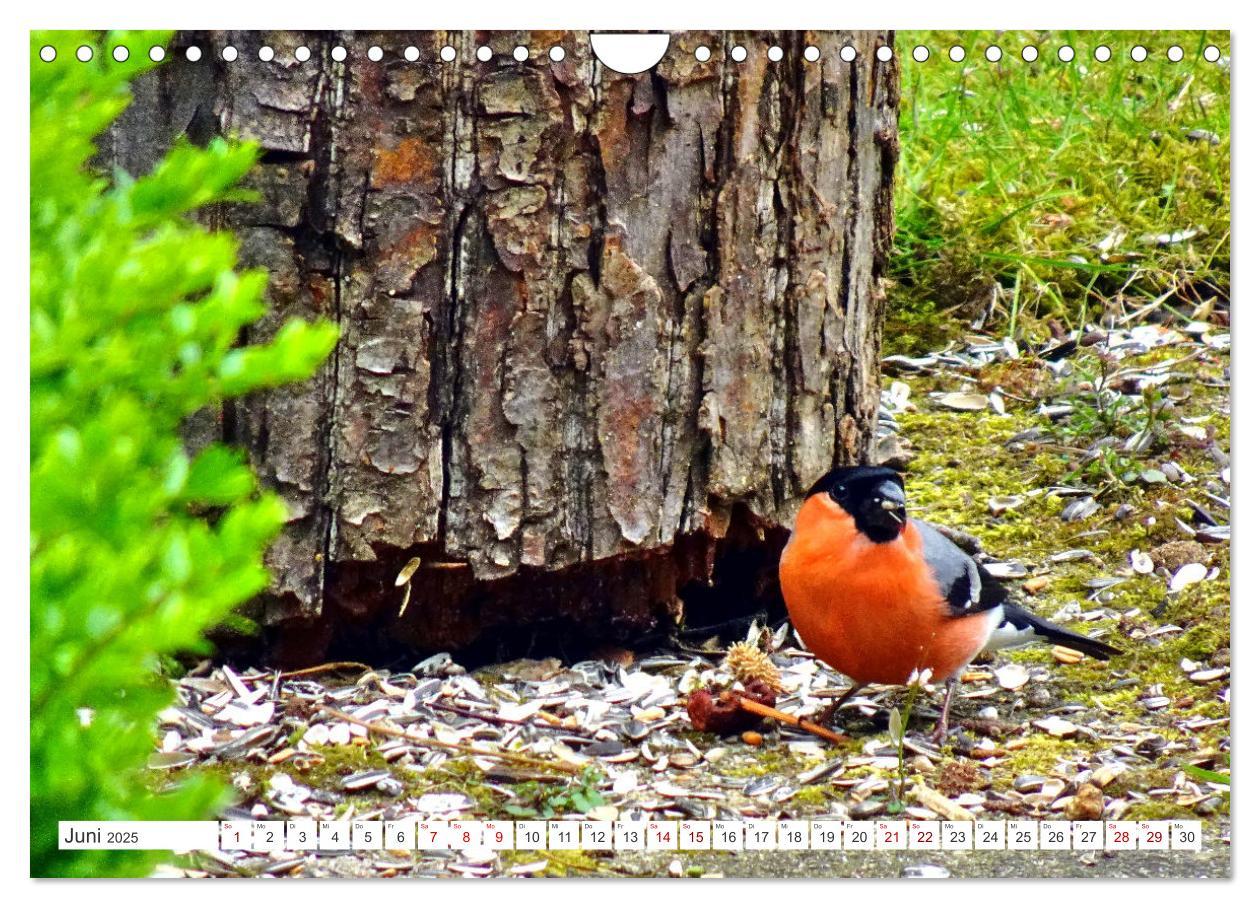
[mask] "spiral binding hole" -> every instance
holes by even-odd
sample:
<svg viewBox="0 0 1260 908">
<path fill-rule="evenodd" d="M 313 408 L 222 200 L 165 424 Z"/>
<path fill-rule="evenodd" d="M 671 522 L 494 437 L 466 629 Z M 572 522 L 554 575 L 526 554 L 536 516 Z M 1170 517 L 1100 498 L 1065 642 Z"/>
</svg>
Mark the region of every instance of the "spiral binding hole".
<svg viewBox="0 0 1260 908">
<path fill-rule="evenodd" d="M 483 45 L 477 48 L 476 53 L 476 58 L 483 63 L 492 61 L 493 55 L 493 50 L 488 46 Z"/>
<path fill-rule="evenodd" d="M 1021 56 L 1024 61 L 1029 63 L 1036 62 L 1039 57 L 1039 51 L 1037 47 L 1033 45 L 1027 45 L 1021 49 Z"/>
<path fill-rule="evenodd" d="M 805 60 L 812 63 L 818 61 L 822 55 L 820 51 L 816 46 L 810 45 L 804 49 L 803 55 Z"/>
<path fill-rule="evenodd" d="M 1057 54 L 1060 61 L 1065 63 L 1072 62 L 1075 57 L 1075 49 L 1066 45 L 1059 48 Z"/>
<path fill-rule="evenodd" d="M 448 63 L 453 62 L 456 58 L 456 52 L 453 46 L 447 45 L 441 48 L 439 55 L 441 60 Z"/>
<path fill-rule="evenodd" d="M 1146 60 L 1148 55 L 1147 49 L 1141 45 L 1136 45 L 1131 49 L 1130 56 L 1134 62 L 1142 62 Z"/>
<path fill-rule="evenodd" d="M 52 62 L 56 59 L 57 53 L 55 48 L 50 45 L 43 45 L 39 51 L 39 56 L 42 61 L 46 63 Z"/>
<path fill-rule="evenodd" d="M 414 46 L 407 46 L 403 52 L 404 59 L 409 62 L 417 62 L 420 57 L 420 52 L 418 48 Z"/>
<path fill-rule="evenodd" d="M 311 52 L 310 48 L 304 45 L 301 45 L 296 48 L 294 52 L 294 58 L 300 63 L 307 62 L 311 56 Z"/>
<path fill-rule="evenodd" d="M 966 53 L 965 49 L 959 45 L 954 45 L 949 50 L 948 54 L 950 60 L 956 63 L 960 63 L 965 59 Z"/>
<path fill-rule="evenodd" d="M 738 63 L 744 62 L 747 58 L 748 51 L 741 45 L 735 45 L 730 51 L 729 55 L 732 60 Z"/>
<path fill-rule="evenodd" d="M 912 49 L 912 58 L 917 62 L 922 63 L 927 61 L 930 56 L 930 51 L 925 45 L 918 45 Z"/>
<path fill-rule="evenodd" d="M 985 49 L 984 56 L 990 62 L 995 63 L 1000 61 L 1002 57 L 1002 51 L 997 45 L 990 45 Z"/>
<path fill-rule="evenodd" d="M 696 47 L 694 54 L 696 61 L 703 63 L 709 61 L 711 57 L 711 51 L 706 45 L 701 45 Z"/>
<path fill-rule="evenodd" d="M 1109 46 L 1105 45 L 1099 45 L 1094 52 L 1094 57 L 1097 62 L 1104 63 L 1109 61 L 1112 56 L 1112 52 Z"/>
<path fill-rule="evenodd" d="M 1167 56 L 1170 62 L 1180 62 L 1184 57 L 1184 51 L 1179 45 L 1171 45 L 1167 51 Z"/>
<path fill-rule="evenodd" d="M 841 48 L 840 55 L 842 61 L 850 63 L 856 59 L 857 55 L 857 50 L 850 45 L 845 45 Z"/>
<path fill-rule="evenodd" d="M 231 45 L 226 45 L 222 50 L 221 55 L 222 59 L 227 62 L 233 62 L 237 60 L 238 56 L 237 49 Z"/>
<path fill-rule="evenodd" d="M 529 49 L 522 45 L 517 45 L 512 52 L 513 59 L 519 62 L 526 62 L 529 57 Z"/>
<path fill-rule="evenodd" d="M 163 47 L 155 45 L 151 47 L 148 54 L 149 58 L 152 62 L 162 62 L 166 56 L 166 51 Z"/>
<path fill-rule="evenodd" d="M 1209 45 L 1204 48 L 1203 55 L 1204 59 L 1208 62 L 1214 63 L 1219 61 L 1221 58 L 1221 51 L 1216 45 Z"/>
<path fill-rule="evenodd" d="M 379 62 L 383 59 L 384 53 L 383 48 L 374 45 L 369 48 L 367 54 L 369 60 L 373 62 Z"/>
<path fill-rule="evenodd" d="M 112 53 L 113 59 L 117 62 L 126 62 L 130 56 L 128 48 L 120 45 L 114 47 Z"/>
<path fill-rule="evenodd" d="M 777 45 L 772 45 L 767 51 L 767 56 L 769 60 L 776 63 L 781 61 L 784 56 L 784 52 L 782 48 Z"/>
<path fill-rule="evenodd" d="M 337 45 L 332 48 L 330 54 L 332 60 L 336 62 L 344 62 L 348 56 L 348 50 L 343 46 Z"/>
<path fill-rule="evenodd" d="M 185 51 L 185 57 L 187 61 L 195 63 L 201 60 L 202 52 L 198 46 L 190 46 Z"/>
<path fill-rule="evenodd" d="M 892 60 L 893 56 L 892 48 L 886 45 L 883 45 L 876 49 L 876 58 L 882 62 L 888 62 Z"/>
<path fill-rule="evenodd" d="M 274 49 L 269 46 L 265 45 L 258 48 L 258 57 L 261 62 L 270 62 L 274 59 L 275 55 Z"/>
</svg>

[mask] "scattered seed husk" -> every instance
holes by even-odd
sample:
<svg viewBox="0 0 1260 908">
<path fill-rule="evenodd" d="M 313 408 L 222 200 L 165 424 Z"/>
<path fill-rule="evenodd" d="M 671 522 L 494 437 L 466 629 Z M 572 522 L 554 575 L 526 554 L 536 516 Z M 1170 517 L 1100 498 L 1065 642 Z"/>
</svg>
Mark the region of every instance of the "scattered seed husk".
<svg viewBox="0 0 1260 908">
<path fill-rule="evenodd" d="M 923 784 L 918 784 L 913 787 L 909 793 L 910 797 L 943 819 L 964 821 L 973 819 L 972 813 L 965 808 L 957 804 L 941 793 Z"/>
<path fill-rule="evenodd" d="M 1027 669 L 1019 663 L 1009 663 L 998 668 L 995 674 L 999 686 L 1007 690 L 1018 690 L 1027 684 L 1030 679 L 1030 675 Z"/>
<path fill-rule="evenodd" d="M 1031 724 L 1054 737 L 1061 738 L 1073 737 L 1079 732 L 1079 728 L 1071 722 L 1056 716 L 1052 716 L 1036 720 Z"/>
<path fill-rule="evenodd" d="M 1021 506 L 1025 501 L 1025 496 L 1019 495 L 1007 495 L 1003 496 L 995 496 L 988 499 L 988 506 L 990 513 L 996 516 L 1000 516 L 1005 513 Z"/>
<path fill-rule="evenodd" d="M 1016 579 L 1028 576 L 1029 572 L 1027 565 L 1014 561 L 1005 562 L 989 562 L 984 565 L 990 575 L 997 579 Z"/>
<path fill-rule="evenodd" d="M 1050 578 L 1046 575 L 1042 575 L 1031 578 L 1023 583 L 1021 587 L 1026 594 L 1035 595 L 1046 589 L 1050 583 Z"/>
<path fill-rule="evenodd" d="M 1091 494 L 1081 498 L 1073 499 L 1063 509 L 1060 516 L 1064 522 L 1073 522 L 1083 520 L 1091 516 L 1099 510 L 1101 506 Z"/>
<path fill-rule="evenodd" d="M 1201 563 L 1191 562 L 1179 568 L 1170 580 L 1168 588 L 1170 593 L 1177 593 L 1190 585 L 1204 580 L 1208 574 L 1208 568 Z"/>
<path fill-rule="evenodd" d="M 1224 667 L 1197 671 L 1189 673 L 1188 677 L 1192 682 L 1204 684 L 1211 683 L 1229 677 L 1231 669 Z"/>
<path fill-rule="evenodd" d="M 990 405 L 990 401 L 988 397 L 982 394 L 961 392 L 952 392 L 942 395 L 937 401 L 940 405 L 946 408 L 959 411 L 982 411 L 988 409 Z"/>
<path fill-rule="evenodd" d="M 1076 664 L 1082 661 L 1084 657 L 1083 653 L 1074 649 L 1060 645 L 1056 645 L 1051 648 L 1051 652 L 1056 661 L 1063 664 Z"/>
</svg>

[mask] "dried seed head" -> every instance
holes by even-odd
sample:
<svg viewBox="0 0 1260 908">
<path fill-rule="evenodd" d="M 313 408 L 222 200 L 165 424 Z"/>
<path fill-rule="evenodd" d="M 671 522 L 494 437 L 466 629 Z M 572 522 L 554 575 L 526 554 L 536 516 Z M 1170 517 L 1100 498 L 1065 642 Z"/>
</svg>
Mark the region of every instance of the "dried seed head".
<svg viewBox="0 0 1260 908">
<path fill-rule="evenodd" d="M 759 681 L 777 693 L 784 690 L 778 670 L 768 656 L 754 645 L 747 643 L 735 643 L 728 651 L 725 664 L 735 678 L 746 686 L 755 681 Z"/>
</svg>

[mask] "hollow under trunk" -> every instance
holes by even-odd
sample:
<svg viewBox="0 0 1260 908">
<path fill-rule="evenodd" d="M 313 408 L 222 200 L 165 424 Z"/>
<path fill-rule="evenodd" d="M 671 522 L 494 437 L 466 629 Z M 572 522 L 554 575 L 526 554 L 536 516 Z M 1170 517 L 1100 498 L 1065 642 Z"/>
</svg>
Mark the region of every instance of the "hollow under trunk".
<svg viewBox="0 0 1260 908">
<path fill-rule="evenodd" d="M 899 72 L 874 53 L 892 34 L 823 32 L 675 33 L 663 61 L 648 73 L 626 77 L 599 64 L 584 32 L 190 33 L 179 34 L 169 62 L 136 84 L 136 100 L 101 150 L 108 163 L 143 172 L 180 134 L 202 143 L 218 133 L 256 140 L 264 157 L 250 179 L 261 200 L 216 211 L 211 221 L 237 231 L 245 264 L 268 269 L 273 310 L 249 333 L 264 336 L 293 315 L 333 318 L 343 331 L 336 353 L 315 380 L 231 404 L 193 422 L 191 439 L 224 438 L 246 447 L 260 476 L 287 500 L 293 520 L 269 556 L 274 585 L 259 614 L 286 662 L 315 660 L 336 640 L 343 652 L 386 638 L 425 651 L 564 632 L 607 640 L 632 638 L 681 615 L 684 599 L 708 619 L 775 599 L 777 551 L 801 492 L 830 467 L 869 456 L 878 398 L 878 360 L 883 304 L 879 283 L 890 241 Z M 422 560 L 405 614 L 395 576 L 417 554 Z M 188 63 L 181 49 L 200 45 L 204 59 Z M 308 63 L 292 58 L 298 44 L 312 49 Z M 743 63 L 727 56 L 736 44 L 749 49 Z M 218 50 L 230 43 L 240 54 L 224 63 Z M 275 61 L 259 61 L 261 45 L 275 47 Z M 495 51 L 488 63 L 474 56 L 482 44 Z M 527 62 L 512 59 L 517 44 L 530 49 Z M 454 47 L 457 62 L 439 62 L 445 46 Z M 336 44 L 350 52 L 342 63 L 329 55 Z"/>
</svg>

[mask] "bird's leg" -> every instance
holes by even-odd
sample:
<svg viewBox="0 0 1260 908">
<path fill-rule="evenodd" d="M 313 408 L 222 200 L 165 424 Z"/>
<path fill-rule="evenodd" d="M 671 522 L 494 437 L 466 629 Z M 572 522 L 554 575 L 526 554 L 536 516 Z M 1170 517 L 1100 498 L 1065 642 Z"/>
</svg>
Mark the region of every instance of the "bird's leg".
<svg viewBox="0 0 1260 908">
<path fill-rule="evenodd" d="M 944 697 L 939 718 L 934 731 L 930 739 L 932 743 L 939 745 L 944 742 L 949 726 L 949 712 L 953 694 L 957 683 L 957 678 L 950 678 L 946 684 Z"/>
<path fill-rule="evenodd" d="M 838 709 L 867 685 L 863 683 L 855 683 L 843 694 L 820 712 L 813 720 L 817 724 L 824 726 L 832 725 Z"/>
</svg>

